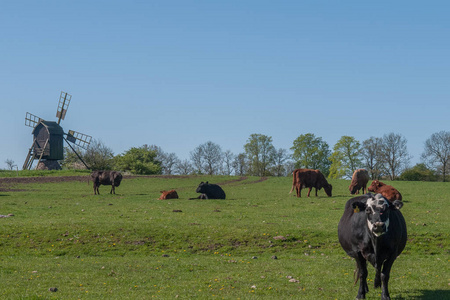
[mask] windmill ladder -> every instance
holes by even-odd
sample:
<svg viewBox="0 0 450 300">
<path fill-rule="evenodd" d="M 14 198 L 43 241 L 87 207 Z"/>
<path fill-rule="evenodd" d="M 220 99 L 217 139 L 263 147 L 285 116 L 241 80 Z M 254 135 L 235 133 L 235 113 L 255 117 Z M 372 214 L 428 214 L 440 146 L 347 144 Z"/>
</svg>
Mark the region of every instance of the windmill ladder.
<svg viewBox="0 0 450 300">
<path fill-rule="evenodd" d="M 34 157 L 33 147 L 36 140 L 36 138 L 34 138 L 32 145 L 30 148 L 27 156 L 23 166 L 23 170 L 28 169 L 30 168 Z"/>
<path fill-rule="evenodd" d="M 38 164 L 37 162 L 36 169 L 37 169 L 42 158 L 45 152 L 49 139 L 47 139 L 45 144 L 39 157 Z"/>
</svg>

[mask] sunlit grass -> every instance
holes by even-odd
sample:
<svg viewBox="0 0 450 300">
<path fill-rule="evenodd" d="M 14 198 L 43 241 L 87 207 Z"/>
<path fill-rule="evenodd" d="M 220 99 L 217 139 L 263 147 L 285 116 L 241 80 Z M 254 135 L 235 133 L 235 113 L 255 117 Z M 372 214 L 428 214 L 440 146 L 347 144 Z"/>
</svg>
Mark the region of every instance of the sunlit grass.
<svg viewBox="0 0 450 300">
<path fill-rule="evenodd" d="M 0 218 L 0 296 L 4 299 L 95 299 L 104 298 L 149 299 L 154 298 L 217 299 L 354 299 L 358 288 L 353 286 L 354 261 L 347 257 L 337 241 L 337 225 L 345 203 L 348 199 L 348 181 L 333 179 L 333 197 L 328 198 L 322 189 L 317 197 L 299 199 L 289 194 L 291 178 L 269 178 L 263 181 L 256 177 L 199 177 L 151 177 L 125 178 L 115 195 L 110 195 L 108 187 L 100 186 L 101 195 L 93 195 L 92 184 L 78 181 L 40 184 L 23 184 L 14 186 L 15 191 L 0 192 L 0 214 L 13 213 L 14 217 Z M 450 275 L 446 266 L 449 262 L 449 213 L 450 183 L 389 182 L 402 192 L 405 204 L 402 210 L 408 225 L 409 240 L 404 252 L 393 265 L 390 288 L 393 299 L 443 299 L 449 296 L 448 282 Z M 227 195 L 227 200 L 186 200 L 196 196 L 195 189 L 200 181 L 221 183 Z M 180 199 L 157 200 L 162 189 L 177 189 Z M 374 290 L 370 281 L 368 299 L 379 299 L 380 290 Z M 369 280 L 373 280 L 374 270 L 369 267 Z M 56 293 L 48 290 L 53 287 L 57 287 Z"/>
</svg>

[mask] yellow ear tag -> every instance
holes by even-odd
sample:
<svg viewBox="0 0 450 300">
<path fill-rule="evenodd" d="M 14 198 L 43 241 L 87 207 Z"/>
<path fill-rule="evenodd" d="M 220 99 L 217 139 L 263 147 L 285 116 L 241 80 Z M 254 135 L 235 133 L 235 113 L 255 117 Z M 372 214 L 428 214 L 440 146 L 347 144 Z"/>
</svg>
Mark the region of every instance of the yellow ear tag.
<svg viewBox="0 0 450 300">
<path fill-rule="evenodd" d="M 354 208 L 354 213 L 356 213 L 360 212 L 360 210 L 358 206 Z"/>
</svg>

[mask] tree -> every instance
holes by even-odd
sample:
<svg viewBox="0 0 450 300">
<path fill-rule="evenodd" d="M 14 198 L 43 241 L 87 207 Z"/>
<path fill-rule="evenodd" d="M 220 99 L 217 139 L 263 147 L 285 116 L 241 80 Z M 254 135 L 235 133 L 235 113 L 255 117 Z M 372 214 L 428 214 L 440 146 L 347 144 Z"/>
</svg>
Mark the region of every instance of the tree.
<svg viewBox="0 0 450 300">
<path fill-rule="evenodd" d="M 338 179 L 344 177 L 346 173 L 346 169 L 343 165 L 343 160 L 344 160 L 343 156 L 341 152 L 335 152 L 337 151 L 333 152 L 329 159 L 331 161 L 331 165 L 329 170 L 329 174 L 328 176 L 333 179 Z"/>
<path fill-rule="evenodd" d="M 400 176 L 400 180 L 411 181 L 436 181 L 437 176 L 436 176 L 432 170 L 428 169 L 426 165 L 423 163 L 419 164 L 417 164 L 413 167 L 405 170 L 403 172 Z"/>
<path fill-rule="evenodd" d="M 380 156 L 381 154 L 381 149 L 382 139 L 375 137 L 371 137 L 363 142 L 361 149 L 361 155 L 363 159 L 363 165 L 368 171 L 370 175 L 372 180 L 381 178 L 382 160 Z"/>
<path fill-rule="evenodd" d="M 220 146 L 210 141 L 200 145 L 191 152 L 191 159 L 194 165 L 197 169 L 199 173 L 204 173 L 209 175 L 213 175 L 218 173 L 222 164 L 222 160 L 223 154 Z"/>
<path fill-rule="evenodd" d="M 95 170 L 110 170 L 114 168 L 114 154 L 111 148 L 107 147 L 104 143 L 99 140 L 94 139 L 89 145 L 86 150 L 79 147 L 74 148 L 76 152 L 77 152 L 90 169 Z M 78 156 L 73 150 L 68 147 L 64 147 L 64 160 L 62 161 L 62 165 L 67 168 L 72 169 L 84 169 L 85 167 Z"/>
<path fill-rule="evenodd" d="M 425 145 L 424 151 L 422 155 L 422 159 L 435 169 L 442 174 L 443 182 L 447 181 L 446 180 L 446 174 L 448 174 L 450 167 L 450 132 L 446 131 L 442 131 L 432 134 L 430 138 L 426 140 Z"/>
<path fill-rule="evenodd" d="M 235 171 L 235 175 L 239 176 L 243 176 L 247 174 L 248 166 L 248 161 L 247 157 L 245 153 L 241 153 L 236 156 L 235 157 L 233 161 L 233 167 Z"/>
<path fill-rule="evenodd" d="M 15 162 L 11 159 L 7 159 L 5 162 L 7 166 L 8 170 L 13 170 L 16 166 Z"/>
<path fill-rule="evenodd" d="M 186 160 L 180 161 L 175 165 L 175 169 L 178 174 L 183 175 L 188 175 L 193 173 L 194 169 L 192 165 L 189 161 L 190 160 L 184 159 Z"/>
<path fill-rule="evenodd" d="M 156 160 L 157 152 L 146 145 L 137 148 L 133 147 L 128 150 L 123 154 L 116 156 L 115 159 L 117 168 L 121 170 L 128 171 L 134 174 L 145 175 L 157 174 L 161 174 L 162 170 L 161 166 L 161 162 Z"/>
<path fill-rule="evenodd" d="M 234 154 L 229 150 L 228 150 L 223 153 L 223 160 L 222 173 L 225 175 L 231 175 L 231 174 L 233 170 L 233 166 Z"/>
<path fill-rule="evenodd" d="M 273 164 L 275 152 L 275 148 L 272 144 L 272 138 L 268 136 L 260 134 L 252 134 L 244 146 L 245 152 L 249 160 L 250 166 L 249 164 L 250 169 L 249 171 L 251 175 L 260 176 L 265 176 L 270 175 L 269 172 L 270 166 Z"/>
<path fill-rule="evenodd" d="M 411 157 L 410 156 L 407 150 L 407 141 L 402 135 L 393 133 L 383 135 L 382 142 L 380 149 L 380 155 L 383 166 L 386 172 L 389 176 L 390 180 L 395 180 L 398 175 L 407 167 Z"/>
<path fill-rule="evenodd" d="M 351 178 L 353 173 L 358 167 L 362 165 L 360 157 L 360 144 L 354 137 L 348 136 L 342 136 L 333 148 L 334 151 L 330 160 L 332 160 L 332 165 L 333 170 L 339 170 L 339 172 L 334 172 L 334 175 L 345 176 Z"/>
<path fill-rule="evenodd" d="M 179 160 L 175 153 L 168 153 L 163 151 L 161 147 L 154 145 L 149 146 L 145 145 L 143 146 L 146 146 L 150 149 L 156 151 L 157 154 L 156 159 L 157 161 L 161 162 L 162 174 L 167 175 L 171 175 L 174 171 L 176 164 L 179 163 Z"/>
<path fill-rule="evenodd" d="M 295 167 L 298 168 L 319 169 L 326 177 L 329 173 L 329 169 L 331 163 L 329 159 L 331 152 L 327 143 L 323 141 L 321 137 L 315 137 L 315 135 L 311 133 L 307 133 L 299 136 L 293 143 L 293 147 L 290 149 L 294 151 L 292 157 L 295 163 Z"/>
<path fill-rule="evenodd" d="M 288 154 L 286 149 L 279 148 L 281 149 L 276 150 L 274 156 L 274 163 L 273 172 L 272 172 L 274 176 L 285 176 L 287 172 L 286 173 L 287 168 L 286 164 L 287 160 L 291 157 Z"/>
</svg>

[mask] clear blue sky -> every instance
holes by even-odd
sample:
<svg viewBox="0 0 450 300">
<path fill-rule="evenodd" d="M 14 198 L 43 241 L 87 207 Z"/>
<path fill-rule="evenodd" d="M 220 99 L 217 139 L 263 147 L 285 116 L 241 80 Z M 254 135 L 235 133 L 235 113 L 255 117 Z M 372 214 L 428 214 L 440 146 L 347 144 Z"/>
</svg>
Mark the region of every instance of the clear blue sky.
<svg viewBox="0 0 450 300">
<path fill-rule="evenodd" d="M 133 147 L 154 144 L 184 160 L 197 145 L 211 141 L 236 154 L 243 152 L 243 146 L 252 133 L 271 135 L 275 147 L 289 149 L 300 134 L 313 133 L 333 147 L 342 135 L 353 136 L 360 141 L 392 132 L 402 134 L 408 141 L 408 148 L 414 163 L 419 162 L 425 140 L 438 131 L 449 130 L 450 68 L 450 3 L 445 1 L 171 1 L 2 1 L 0 5 L 0 71 L 1 131 L 0 168 L 6 168 L 5 159 L 12 159 L 21 168 L 32 141 L 31 129 L 23 124 L 26 111 L 48 120 L 54 120 L 60 91 L 66 91 L 73 96 L 63 127 L 91 135 L 119 154 Z"/>
</svg>

